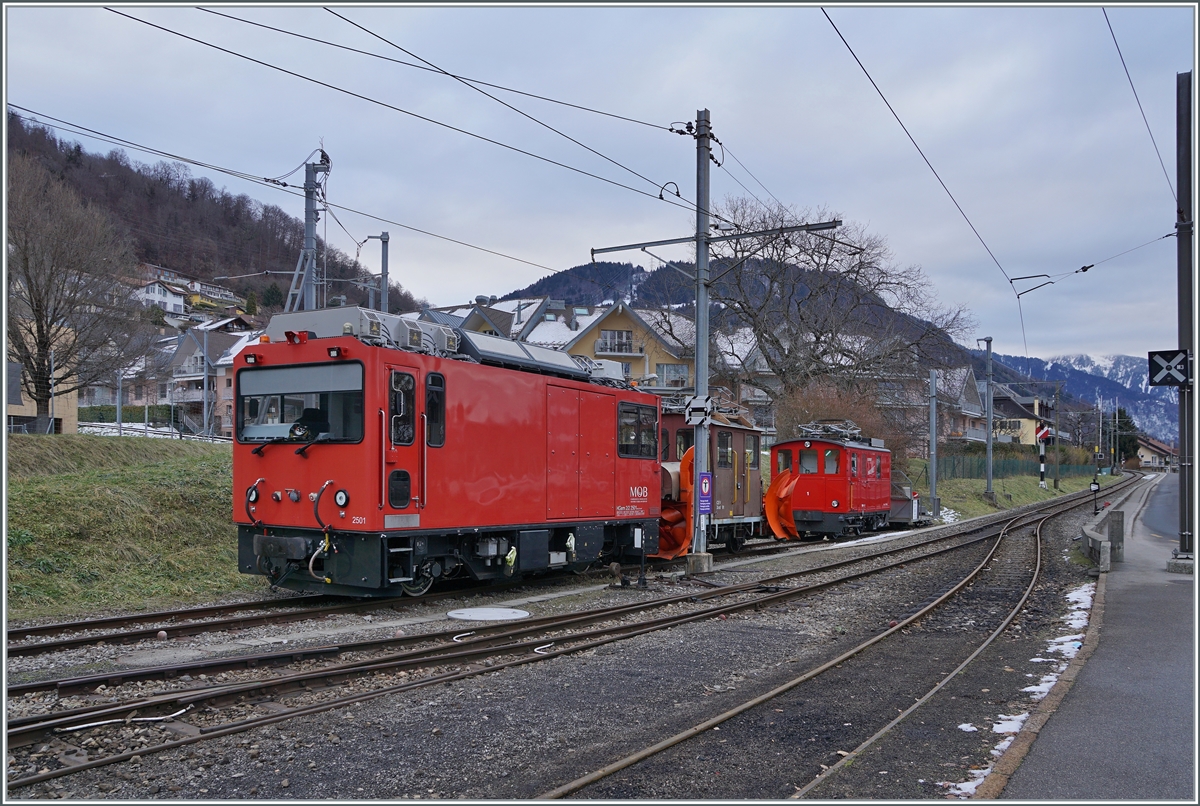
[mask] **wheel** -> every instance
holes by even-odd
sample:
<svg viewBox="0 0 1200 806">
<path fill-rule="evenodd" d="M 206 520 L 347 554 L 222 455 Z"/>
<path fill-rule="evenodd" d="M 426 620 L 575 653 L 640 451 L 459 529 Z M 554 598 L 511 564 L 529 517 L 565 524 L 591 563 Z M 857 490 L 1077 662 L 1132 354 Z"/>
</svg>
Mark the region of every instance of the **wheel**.
<svg viewBox="0 0 1200 806">
<path fill-rule="evenodd" d="M 400 586 L 403 593 L 409 596 L 418 597 L 429 591 L 434 581 L 433 576 L 419 576 L 408 582 L 401 582 Z"/>
<path fill-rule="evenodd" d="M 736 553 L 741 551 L 745 544 L 746 540 L 744 536 L 732 536 L 727 541 L 726 545 L 731 553 Z"/>
</svg>

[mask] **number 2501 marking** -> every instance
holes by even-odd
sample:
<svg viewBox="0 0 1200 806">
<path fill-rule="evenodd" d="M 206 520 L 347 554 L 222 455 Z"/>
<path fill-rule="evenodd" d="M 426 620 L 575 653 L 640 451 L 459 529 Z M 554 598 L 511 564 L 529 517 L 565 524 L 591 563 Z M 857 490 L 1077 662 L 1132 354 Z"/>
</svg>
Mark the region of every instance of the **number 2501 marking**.
<svg viewBox="0 0 1200 806">
<path fill-rule="evenodd" d="M 367 520 L 365 516 L 352 516 L 352 524 L 366 524 L 366 520 Z"/>
</svg>

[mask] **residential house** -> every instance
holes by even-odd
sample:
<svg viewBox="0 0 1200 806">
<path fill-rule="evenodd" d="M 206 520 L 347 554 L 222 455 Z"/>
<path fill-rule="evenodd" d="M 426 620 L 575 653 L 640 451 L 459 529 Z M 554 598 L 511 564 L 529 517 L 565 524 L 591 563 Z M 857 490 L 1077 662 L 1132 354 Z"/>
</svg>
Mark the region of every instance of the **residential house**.
<svg viewBox="0 0 1200 806">
<path fill-rule="evenodd" d="M 554 301 L 545 296 L 533 298 L 500 301 L 493 297 L 479 296 L 474 305 L 450 306 L 426 309 L 403 315 L 410 318 L 416 318 L 480 333 L 518 340 L 522 340 L 540 321 L 544 321 L 547 312 L 565 310 L 565 305 L 560 301 Z"/>
<path fill-rule="evenodd" d="M 158 307 L 168 314 L 184 314 L 189 292 L 187 287 L 162 280 L 151 280 L 135 287 L 133 297 L 147 307 Z"/>
<path fill-rule="evenodd" d="M 940 404 L 945 406 L 946 437 L 950 440 L 968 442 L 986 442 L 986 405 L 981 396 L 978 383 L 971 365 L 937 371 L 937 384 Z"/>
<path fill-rule="evenodd" d="M 245 336 L 217 331 L 203 331 L 193 327 L 181 336 L 170 362 L 172 381 L 168 391 L 168 402 L 174 407 L 177 420 L 196 433 L 216 433 L 221 425 L 220 397 L 217 391 L 232 385 L 232 373 L 217 366 L 218 359 Z"/>
<path fill-rule="evenodd" d="M 195 308 L 202 308 L 223 311 L 232 306 L 239 308 L 244 313 L 245 301 L 238 297 L 229 289 L 214 283 L 200 280 L 190 280 L 186 285 L 188 292 L 188 304 Z"/>
<path fill-rule="evenodd" d="M 6 381 L 7 385 L 7 427 L 9 432 L 27 433 L 31 432 L 37 416 L 37 404 L 23 393 L 21 383 L 23 368 L 20 363 L 9 361 L 7 365 Z M 53 418 L 53 433 L 78 433 L 78 395 L 74 391 L 54 396 L 51 411 Z"/>
<path fill-rule="evenodd" d="M 1036 433 L 1041 426 L 1050 426 L 1051 435 L 1047 442 L 1052 445 L 1057 440 L 1067 436 L 1066 431 L 1056 435 L 1053 429 L 1054 417 L 1054 407 L 1053 398 L 1038 394 L 1030 395 L 1021 394 L 1008 384 L 996 383 L 993 395 L 993 426 L 997 435 L 997 440 L 1003 442 L 1015 441 L 1024 445 L 1037 445 Z"/>
<path fill-rule="evenodd" d="M 235 422 L 234 376 L 233 365 L 235 357 L 245 348 L 258 342 L 262 331 L 254 330 L 237 334 L 236 342 L 223 351 L 214 363 L 215 385 L 215 409 L 212 417 L 214 426 L 213 433 L 231 438 L 234 434 Z"/>
<path fill-rule="evenodd" d="M 1160 441 L 1148 436 L 1139 435 L 1137 439 L 1138 444 L 1137 457 L 1141 468 L 1169 472 L 1177 472 L 1178 460 L 1178 453 L 1176 449 Z"/>
<path fill-rule="evenodd" d="M 610 306 L 564 306 L 559 311 L 549 304 L 534 327 L 524 332 L 522 340 L 595 360 L 609 360 L 618 362 L 626 379 L 649 392 L 670 393 L 694 387 L 694 359 L 688 346 L 690 321 L 683 317 L 672 318 L 662 312 L 635 311 L 622 301 Z M 652 324 L 642 314 L 654 314 Z"/>
</svg>

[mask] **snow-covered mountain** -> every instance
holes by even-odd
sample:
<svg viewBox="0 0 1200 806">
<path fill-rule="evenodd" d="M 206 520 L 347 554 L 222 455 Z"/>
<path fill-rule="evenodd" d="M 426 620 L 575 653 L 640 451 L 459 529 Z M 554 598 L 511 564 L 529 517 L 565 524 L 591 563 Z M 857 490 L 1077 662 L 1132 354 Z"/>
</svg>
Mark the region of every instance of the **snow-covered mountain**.
<svg viewBox="0 0 1200 806">
<path fill-rule="evenodd" d="M 1175 387 L 1149 386 L 1148 359 L 1144 356 L 1112 355 L 1096 357 L 1082 354 L 1058 356 L 1046 359 L 994 354 L 993 358 L 1010 368 L 1033 379 L 1065 380 L 1064 389 L 1076 398 L 1093 404 L 1100 398 L 1109 409 L 1114 403 L 1124 408 L 1143 431 L 1170 445 L 1178 438 L 1178 393 Z"/>
</svg>

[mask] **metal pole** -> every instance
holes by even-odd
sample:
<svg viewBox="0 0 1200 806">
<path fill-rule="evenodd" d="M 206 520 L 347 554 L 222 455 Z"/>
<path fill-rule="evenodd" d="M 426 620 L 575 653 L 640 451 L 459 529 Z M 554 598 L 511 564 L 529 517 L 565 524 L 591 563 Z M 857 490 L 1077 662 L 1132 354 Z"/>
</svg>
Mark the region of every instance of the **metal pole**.
<svg viewBox="0 0 1200 806">
<path fill-rule="evenodd" d="M 305 167 L 305 218 L 304 253 L 303 304 L 304 310 L 310 311 L 316 309 L 315 292 L 315 235 L 316 213 L 316 164 L 308 163 Z"/>
<path fill-rule="evenodd" d="M 1059 428 L 1059 410 L 1061 382 L 1055 384 L 1055 417 L 1054 421 L 1055 437 L 1055 469 L 1054 488 L 1060 490 L 1060 466 L 1061 462 Z"/>
<path fill-rule="evenodd" d="M 1195 428 L 1193 406 L 1194 333 L 1193 328 L 1193 255 L 1192 158 L 1192 72 L 1177 73 L 1177 175 L 1178 203 L 1176 228 L 1177 240 L 1177 294 L 1179 347 L 1188 353 L 1187 381 L 1179 389 L 1179 481 L 1180 533 L 1179 556 L 1193 557 L 1194 512 L 1192 502 L 1195 447 Z"/>
<path fill-rule="evenodd" d="M 202 427 L 204 433 L 208 433 L 209 427 L 208 374 L 208 351 L 207 347 L 208 337 L 208 331 L 205 329 L 203 343 L 202 354 L 203 370 L 204 370 L 202 386 L 202 410 L 203 414 Z M 306 310 L 312 310 L 306 304 Z"/>
<path fill-rule="evenodd" d="M 382 244 L 381 280 L 380 303 L 380 310 L 385 313 L 389 313 L 388 304 L 388 264 L 389 242 L 389 233 L 385 230 L 380 237 Z"/>
<path fill-rule="evenodd" d="M 50 434 L 54 433 L 55 385 L 55 370 L 54 349 L 50 350 L 50 370 L 49 387 L 50 391 L 49 420 L 47 431 Z"/>
<path fill-rule="evenodd" d="M 122 385 L 123 377 L 123 371 L 119 369 L 117 372 L 117 382 L 116 413 L 115 417 L 119 436 L 123 436 L 122 408 L 123 398 L 123 389 Z"/>
<path fill-rule="evenodd" d="M 929 377 L 929 468 L 930 490 L 930 507 L 933 518 L 940 517 L 940 501 L 937 495 L 937 418 L 936 407 L 937 379 L 936 370 L 931 369 Z"/>
<path fill-rule="evenodd" d="M 985 496 L 988 501 L 994 504 L 995 500 L 993 485 L 993 380 L 992 357 L 992 337 L 984 337 L 986 345 L 986 382 L 987 390 L 986 413 L 987 424 L 986 445 L 986 483 Z"/>
<path fill-rule="evenodd" d="M 708 397 L 708 343 L 709 339 L 708 298 L 709 267 L 708 236 L 710 222 L 709 209 L 709 166 L 711 155 L 709 109 L 697 111 L 697 141 L 696 262 L 696 347 L 695 351 L 696 397 L 702 399 Z M 700 473 L 709 471 L 709 428 L 706 420 L 695 431 L 694 458 L 694 497 L 693 506 L 694 524 L 693 549 L 695 553 L 707 552 L 705 516 L 701 516 L 699 510 Z"/>
</svg>

